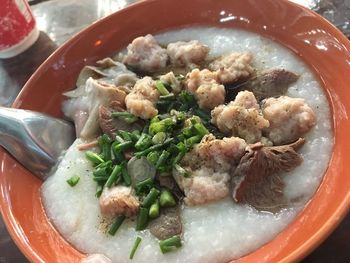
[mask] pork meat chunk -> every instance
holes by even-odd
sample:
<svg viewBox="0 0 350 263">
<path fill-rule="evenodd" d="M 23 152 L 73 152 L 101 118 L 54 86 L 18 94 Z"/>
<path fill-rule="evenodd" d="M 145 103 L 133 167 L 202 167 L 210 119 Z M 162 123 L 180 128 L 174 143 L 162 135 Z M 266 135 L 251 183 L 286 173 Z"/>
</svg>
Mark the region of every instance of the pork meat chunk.
<svg viewBox="0 0 350 263">
<path fill-rule="evenodd" d="M 270 123 L 269 127 L 264 128 L 264 132 L 269 139 L 276 145 L 286 144 L 294 141 L 301 137 L 311 129 L 316 123 L 316 116 L 314 112 L 306 103 L 302 98 L 293 98 L 286 96 L 282 96 L 277 98 L 270 98 L 263 101 L 262 110 L 265 119 L 267 119 Z"/>
<path fill-rule="evenodd" d="M 228 55 L 223 56 L 213 61 L 209 66 L 210 69 L 214 71 L 217 75 L 218 81 L 223 84 L 231 83 L 241 79 L 245 79 L 252 75 L 254 72 L 252 65 L 252 55 L 247 52 L 243 53 L 232 53 Z"/>
<path fill-rule="evenodd" d="M 132 217 L 136 215 L 139 209 L 140 204 L 137 198 L 133 193 L 131 187 L 128 187 L 119 185 L 111 188 L 105 187 L 100 197 L 99 202 L 100 209 L 102 216 L 113 217 L 120 215 L 124 215 L 128 217 Z"/>
<path fill-rule="evenodd" d="M 145 77 L 138 81 L 137 81 L 134 87 L 129 94 L 125 98 L 126 107 L 129 112 L 143 119 L 149 119 L 153 117 L 159 113 L 155 105 L 159 98 L 160 94 L 156 87 L 154 82 L 151 77 Z"/>
<path fill-rule="evenodd" d="M 212 135 L 210 134 L 203 137 L 202 141 L 193 148 L 184 158 L 181 164 L 190 174 L 188 178 L 178 175 L 174 170 L 173 175 L 179 186 L 183 191 L 185 195 L 184 201 L 187 205 L 194 206 L 216 201 L 226 197 L 229 193 L 229 187 L 230 173 L 236 166 L 241 158 L 244 154 L 247 145 L 243 139 L 234 137 L 221 139 L 217 139 Z"/>
<path fill-rule="evenodd" d="M 209 47 L 203 44 L 196 40 L 192 40 L 188 42 L 182 41 L 171 43 L 167 46 L 167 50 L 170 60 L 173 65 L 180 66 L 188 66 L 192 64 L 199 64 L 205 60 L 209 52 Z"/>
<path fill-rule="evenodd" d="M 136 69 L 143 72 L 154 72 L 162 69 L 166 67 L 168 58 L 167 51 L 160 46 L 152 35 L 148 34 L 149 35 L 139 37 L 133 40 L 132 43 L 128 45 L 127 49 L 128 51 L 126 56 L 124 57 L 123 62 L 124 63 L 135 68 Z"/>
<path fill-rule="evenodd" d="M 260 141 L 262 137 L 262 129 L 269 127 L 269 121 L 263 117 L 253 93 L 246 91 L 244 91 L 239 93 L 234 101 L 232 101 L 227 105 L 221 105 L 213 109 L 211 113 L 212 117 L 212 123 L 216 125 L 223 133 L 228 134 L 232 136 L 238 136 L 244 139 L 249 143 L 254 143 Z"/>
<path fill-rule="evenodd" d="M 191 176 L 188 178 L 181 177 L 181 175 L 176 176 L 179 180 L 179 184 L 184 192 L 185 196 L 184 201 L 186 205 L 193 206 L 205 204 L 211 202 L 217 201 L 222 199 L 229 195 L 229 183 L 230 177 L 229 173 L 225 172 L 217 171 L 217 172 L 210 168 L 204 167 L 199 169 L 191 172 Z"/>
<path fill-rule="evenodd" d="M 217 106 L 223 104 L 225 100 L 225 90 L 224 86 L 218 83 L 216 74 L 206 69 L 203 70 L 195 69 L 188 74 L 186 82 L 186 89 L 194 95 L 197 101 L 200 108 L 205 109 L 212 109 Z"/>
</svg>

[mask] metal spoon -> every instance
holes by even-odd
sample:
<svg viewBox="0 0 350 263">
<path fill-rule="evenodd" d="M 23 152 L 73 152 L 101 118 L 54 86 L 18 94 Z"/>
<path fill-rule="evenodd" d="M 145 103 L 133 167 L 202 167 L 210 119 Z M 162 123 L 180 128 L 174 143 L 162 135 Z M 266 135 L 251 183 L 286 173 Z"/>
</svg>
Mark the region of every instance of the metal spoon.
<svg viewBox="0 0 350 263">
<path fill-rule="evenodd" d="M 66 121 L 48 116 L 44 114 L 27 110 L 0 107 L 0 145 L 4 147 L 12 156 L 35 175 L 43 180 L 48 176 L 53 168 L 56 164 L 63 151 L 67 149 L 73 142 L 75 138 L 75 131 L 73 125 Z"/>
</svg>

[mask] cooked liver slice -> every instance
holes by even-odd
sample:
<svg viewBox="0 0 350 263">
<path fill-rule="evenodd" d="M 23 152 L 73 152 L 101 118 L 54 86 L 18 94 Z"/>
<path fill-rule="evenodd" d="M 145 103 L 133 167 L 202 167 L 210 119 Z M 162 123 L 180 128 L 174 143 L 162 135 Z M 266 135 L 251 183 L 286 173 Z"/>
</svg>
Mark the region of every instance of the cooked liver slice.
<svg viewBox="0 0 350 263">
<path fill-rule="evenodd" d="M 266 147 L 259 143 L 247 147 L 246 153 L 242 158 L 234 173 L 232 178 L 233 194 L 233 200 L 238 203 L 246 203 L 251 205 L 257 209 L 266 211 L 275 212 L 287 204 L 283 192 L 284 184 L 281 178 L 281 173 L 290 171 L 302 163 L 302 157 L 295 151 L 304 144 L 305 140 L 300 138 L 300 139 L 289 145 Z"/>
<path fill-rule="evenodd" d="M 249 81 L 241 88 L 242 90 L 246 89 L 252 91 L 259 102 L 260 101 L 269 97 L 279 96 L 283 95 L 287 92 L 289 85 L 297 81 L 299 77 L 298 75 L 292 72 L 288 71 L 284 69 L 273 69 L 267 70 L 262 72 L 255 78 Z"/>
<path fill-rule="evenodd" d="M 169 238 L 175 235 L 180 235 L 182 232 L 182 226 L 179 207 L 177 206 L 178 207 L 165 208 L 161 208 L 160 216 L 150 222 L 148 227 L 149 227 L 151 233 L 159 239 L 162 240 Z"/>
</svg>

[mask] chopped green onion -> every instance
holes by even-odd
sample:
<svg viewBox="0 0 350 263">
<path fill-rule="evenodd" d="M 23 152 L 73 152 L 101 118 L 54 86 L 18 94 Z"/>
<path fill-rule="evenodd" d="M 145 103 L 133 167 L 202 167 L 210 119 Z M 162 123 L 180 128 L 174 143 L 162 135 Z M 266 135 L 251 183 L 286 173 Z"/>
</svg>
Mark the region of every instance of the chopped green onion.
<svg viewBox="0 0 350 263">
<path fill-rule="evenodd" d="M 136 143 L 139 139 L 141 135 L 139 130 L 134 130 L 134 131 L 130 133 L 130 134 L 132 141 Z"/>
<path fill-rule="evenodd" d="M 172 163 L 174 165 L 178 164 L 183 158 L 185 154 L 184 150 L 183 152 L 182 150 L 181 153 L 180 151 L 174 159 Z"/>
<path fill-rule="evenodd" d="M 177 164 L 175 164 L 174 167 L 179 174 L 184 177 L 189 177 L 189 174 L 188 173 L 184 168 Z"/>
<path fill-rule="evenodd" d="M 179 142 L 176 146 L 180 152 L 186 152 L 187 150 L 187 148 L 183 142 Z"/>
<path fill-rule="evenodd" d="M 109 172 L 108 174 L 108 168 L 110 167 L 103 167 L 101 168 L 95 169 L 93 172 L 93 176 L 98 177 L 103 177 L 108 176 Z"/>
<path fill-rule="evenodd" d="M 188 138 L 194 135 L 195 135 L 194 132 L 193 126 L 188 126 L 190 127 L 186 127 L 182 129 L 182 134 L 186 137 Z"/>
<path fill-rule="evenodd" d="M 159 132 L 155 134 L 152 138 L 152 143 L 155 144 L 159 144 L 163 143 L 166 139 L 167 138 L 167 134 L 164 132 Z"/>
<path fill-rule="evenodd" d="M 158 197 L 160 193 L 160 191 L 158 189 L 154 188 L 152 188 L 150 192 L 148 194 L 143 201 L 142 206 L 146 208 L 148 208 L 155 202 Z"/>
<path fill-rule="evenodd" d="M 117 231 L 120 227 L 125 219 L 125 215 L 121 215 L 117 217 L 111 226 L 108 232 L 110 235 L 114 236 Z"/>
<path fill-rule="evenodd" d="M 131 113 L 124 111 L 126 112 L 112 112 L 112 117 L 122 118 L 124 120 L 129 123 L 132 123 L 138 120 L 138 118 Z"/>
<path fill-rule="evenodd" d="M 137 218 L 136 227 L 136 231 L 140 231 L 145 229 L 147 225 L 148 221 L 148 209 L 146 208 L 141 207 L 139 211 L 138 217 Z"/>
<path fill-rule="evenodd" d="M 104 162 L 104 160 L 97 154 L 91 151 L 86 151 L 85 154 L 86 158 L 91 161 L 94 165 L 98 165 Z"/>
<path fill-rule="evenodd" d="M 139 139 L 135 144 L 135 148 L 138 150 L 143 150 L 149 147 L 152 143 L 152 137 L 149 135 L 145 133 L 142 133 Z"/>
<path fill-rule="evenodd" d="M 98 184 L 96 188 L 96 192 L 95 195 L 98 199 L 101 195 L 103 190 L 103 186 Z"/>
<path fill-rule="evenodd" d="M 157 88 L 161 95 L 168 95 L 169 93 L 169 92 L 166 88 L 162 82 L 163 81 L 158 80 L 154 83 L 156 84 L 156 88 Z"/>
<path fill-rule="evenodd" d="M 167 146 L 172 142 L 174 141 L 174 138 L 169 138 L 165 140 L 163 144 L 159 144 L 151 146 L 149 148 L 144 150 L 144 151 L 139 152 L 135 152 L 134 155 L 137 157 L 144 156 L 153 151 L 161 149 Z"/>
<path fill-rule="evenodd" d="M 167 159 L 170 155 L 170 153 L 168 151 L 164 150 L 163 151 L 160 156 L 155 166 L 157 167 L 155 168 L 158 168 L 162 166 L 166 161 Z"/>
<path fill-rule="evenodd" d="M 159 243 L 161 251 L 163 254 L 171 251 L 176 248 L 180 248 L 182 246 L 181 242 L 181 238 L 178 236 L 174 236 L 167 239 L 163 240 L 162 239 Z"/>
<path fill-rule="evenodd" d="M 104 134 L 98 138 L 98 142 L 101 150 L 101 155 L 102 155 L 104 160 L 110 160 L 111 158 L 111 144 L 112 140 L 110 139 L 108 135 Z"/>
<path fill-rule="evenodd" d="M 199 135 L 203 136 L 209 133 L 209 132 L 206 128 L 202 123 L 198 123 L 194 124 L 194 127 L 199 134 Z"/>
<path fill-rule="evenodd" d="M 192 94 L 187 91 L 184 91 L 184 90 L 180 92 L 179 97 L 180 100 L 183 104 L 187 104 L 188 106 L 192 106 L 196 105 L 196 100 L 193 94 Z"/>
<path fill-rule="evenodd" d="M 122 168 L 120 165 L 115 165 L 114 169 L 113 170 L 106 183 L 106 185 L 109 189 L 113 184 L 113 183 L 117 181 L 117 178 L 121 172 Z"/>
<path fill-rule="evenodd" d="M 123 130 L 119 130 L 118 133 L 125 141 L 132 141 L 132 139 L 129 132 Z"/>
<path fill-rule="evenodd" d="M 122 175 L 125 186 L 130 186 L 131 184 L 131 179 L 126 168 L 124 167 L 122 170 Z"/>
<path fill-rule="evenodd" d="M 141 237 L 137 237 L 135 241 L 129 256 L 129 259 L 132 260 L 138 247 L 142 240 Z"/>
<path fill-rule="evenodd" d="M 149 210 L 149 216 L 152 220 L 153 219 L 158 217 L 160 212 L 159 211 L 160 209 L 159 202 L 157 199 L 151 206 Z"/>
<path fill-rule="evenodd" d="M 170 117 L 166 118 L 157 122 L 151 122 L 149 129 L 149 133 L 151 134 L 155 134 L 160 132 L 164 132 L 168 130 L 173 127 L 176 123 L 176 117 Z"/>
<path fill-rule="evenodd" d="M 181 111 L 177 111 L 173 109 L 173 110 L 170 111 L 170 114 L 176 117 L 178 121 L 182 121 L 185 120 L 186 116 L 185 112 Z"/>
<path fill-rule="evenodd" d="M 114 147 L 114 151 L 117 152 L 121 152 L 131 147 L 132 147 L 133 143 L 132 141 L 125 141 L 125 142 L 117 144 Z"/>
<path fill-rule="evenodd" d="M 73 187 L 79 182 L 80 178 L 79 176 L 75 175 L 73 176 L 66 181 L 71 187 Z"/>
<path fill-rule="evenodd" d="M 172 207 L 176 205 L 176 202 L 174 197 L 170 191 L 166 190 L 162 190 L 160 197 L 160 206 L 163 207 Z"/>
<path fill-rule="evenodd" d="M 202 136 L 200 135 L 195 135 L 197 136 L 193 136 L 185 140 L 185 144 L 187 148 L 189 148 L 193 146 L 195 144 L 200 142 L 202 138 Z"/>
<path fill-rule="evenodd" d="M 121 142 L 119 142 L 116 140 L 112 145 L 111 147 L 114 157 L 118 163 L 121 163 L 125 159 L 123 154 L 115 149 L 115 147 Z M 115 136 L 118 137 L 121 139 L 123 139 L 119 136 Z M 124 141 L 125 140 L 121 141 L 124 142 Z"/>
<path fill-rule="evenodd" d="M 108 161 L 101 163 L 95 167 L 96 169 L 108 167 L 111 167 L 112 163 L 111 159 L 110 161 L 109 159 Z"/>
<path fill-rule="evenodd" d="M 149 178 L 147 179 L 146 179 L 136 184 L 135 189 L 137 193 L 139 193 L 145 191 L 149 191 L 154 185 L 154 183 L 153 178 Z"/>
<path fill-rule="evenodd" d="M 175 99 L 175 95 L 172 93 L 168 93 L 170 94 L 160 96 L 159 99 L 161 100 L 165 100 L 166 101 Z"/>
<path fill-rule="evenodd" d="M 104 183 L 108 180 L 109 176 L 95 176 L 97 177 L 93 177 L 93 179 L 95 182 L 99 182 Z"/>
<path fill-rule="evenodd" d="M 115 139 L 114 145 L 125 142 L 125 141 L 121 136 L 117 135 Z"/>
<path fill-rule="evenodd" d="M 160 156 L 160 153 L 157 151 L 152 151 L 154 152 L 150 152 L 147 156 L 146 159 L 147 157 L 147 159 L 151 164 L 156 165 L 157 162 Z"/>
<path fill-rule="evenodd" d="M 192 112 L 196 115 L 197 115 L 202 119 L 205 121 L 210 121 L 211 117 L 210 113 L 207 113 L 197 108 L 196 108 L 192 110 L 194 111 Z"/>
</svg>

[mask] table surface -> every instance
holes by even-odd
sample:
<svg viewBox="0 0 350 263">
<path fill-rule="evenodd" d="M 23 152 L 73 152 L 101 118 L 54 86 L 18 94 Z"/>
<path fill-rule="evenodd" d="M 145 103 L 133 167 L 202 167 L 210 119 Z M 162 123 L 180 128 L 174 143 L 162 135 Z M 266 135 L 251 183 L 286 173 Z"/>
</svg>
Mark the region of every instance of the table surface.
<svg viewBox="0 0 350 263">
<path fill-rule="evenodd" d="M 10 106 L 25 83 L 38 66 L 58 47 L 74 34 L 98 19 L 118 10 L 136 1 L 137 0 L 28 0 L 31 6 L 39 28 L 41 32 L 38 40 L 29 50 L 14 58 L 3 60 L 0 59 L 0 106 Z M 302 261 L 305 263 L 335 263 L 350 262 L 350 214 L 348 214 L 343 221 L 331 235 L 313 252 Z M 341 30 L 350 38 L 350 0 L 291 0 L 314 10 L 329 20 Z M 24 263 L 28 261 L 18 249 L 9 236 L 4 226 L 0 215 L 0 263 Z"/>
</svg>

